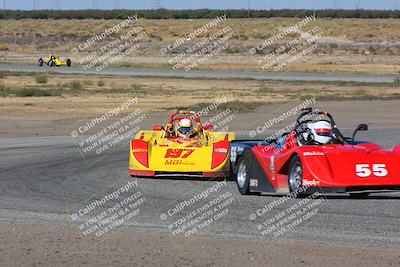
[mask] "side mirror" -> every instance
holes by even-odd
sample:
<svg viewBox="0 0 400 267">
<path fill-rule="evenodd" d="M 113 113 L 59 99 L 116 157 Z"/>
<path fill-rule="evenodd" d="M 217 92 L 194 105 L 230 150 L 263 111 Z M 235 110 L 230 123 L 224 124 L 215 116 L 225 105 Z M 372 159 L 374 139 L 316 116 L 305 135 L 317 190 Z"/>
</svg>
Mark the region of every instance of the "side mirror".
<svg viewBox="0 0 400 267">
<path fill-rule="evenodd" d="M 366 124 L 359 124 L 353 133 L 352 138 L 352 142 L 354 142 L 355 137 L 358 131 L 367 131 L 368 129 L 368 125 Z"/>
<path fill-rule="evenodd" d="M 213 126 L 211 125 L 206 125 L 205 127 L 204 125 L 204 130 L 205 130 L 209 131 L 213 129 Z"/>
<path fill-rule="evenodd" d="M 156 131 L 162 131 L 164 128 L 162 126 L 158 125 L 154 126 L 153 125 L 153 130 Z"/>
</svg>

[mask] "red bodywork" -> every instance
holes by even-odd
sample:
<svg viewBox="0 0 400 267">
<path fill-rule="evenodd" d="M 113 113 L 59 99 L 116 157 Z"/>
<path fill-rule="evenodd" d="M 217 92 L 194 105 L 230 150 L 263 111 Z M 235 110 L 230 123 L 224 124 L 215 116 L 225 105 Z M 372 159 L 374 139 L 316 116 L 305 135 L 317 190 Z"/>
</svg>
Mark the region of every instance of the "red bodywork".
<svg viewBox="0 0 400 267">
<path fill-rule="evenodd" d="M 315 146 L 298 146 L 293 134 L 287 138 L 283 147 L 279 148 L 272 146 L 254 146 L 251 151 L 264 173 L 262 175 L 258 174 L 259 179 L 267 179 L 267 183 L 274 189 L 273 192 L 280 192 L 284 193 L 289 192 L 288 184 L 289 166 L 292 157 L 296 155 L 300 158 L 303 169 L 303 186 L 328 192 L 352 192 L 363 191 L 400 190 L 400 145 L 396 146 L 389 152 L 378 145 L 370 143 L 362 143 L 354 145 L 348 144 L 335 144 Z"/>
</svg>

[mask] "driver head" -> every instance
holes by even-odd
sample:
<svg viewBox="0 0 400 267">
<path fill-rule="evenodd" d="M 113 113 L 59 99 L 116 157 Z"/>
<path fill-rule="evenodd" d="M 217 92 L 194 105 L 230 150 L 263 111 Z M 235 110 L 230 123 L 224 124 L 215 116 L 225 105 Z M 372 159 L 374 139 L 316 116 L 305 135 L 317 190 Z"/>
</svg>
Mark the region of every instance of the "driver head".
<svg viewBox="0 0 400 267">
<path fill-rule="evenodd" d="M 332 128 L 330 123 L 326 121 L 320 120 L 322 121 L 312 122 L 308 123 L 307 126 L 309 130 L 308 132 L 304 134 L 304 136 L 305 140 L 316 143 L 317 144 L 328 144 L 332 139 Z"/>
<path fill-rule="evenodd" d="M 191 120 L 186 118 L 179 120 L 178 136 L 182 138 L 190 138 L 190 137 L 193 133 L 193 129 Z"/>
</svg>

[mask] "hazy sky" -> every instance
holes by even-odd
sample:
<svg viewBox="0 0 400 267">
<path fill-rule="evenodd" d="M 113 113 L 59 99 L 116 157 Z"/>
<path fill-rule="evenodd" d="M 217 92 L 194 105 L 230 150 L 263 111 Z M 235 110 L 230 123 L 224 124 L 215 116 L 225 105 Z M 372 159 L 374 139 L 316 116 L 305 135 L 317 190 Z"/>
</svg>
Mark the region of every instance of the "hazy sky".
<svg viewBox="0 0 400 267">
<path fill-rule="evenodd" d="M 88 9 L 92 8 L 103 9 L 111 9 L 115 7 L 119 8 L 140 9 L 150 9 L 156 7 L 160 3 L 162 7 L 169 9 L 196 9 L 200 8 L 221 9 L 236 9 L 247 8 L 249 0 L 0 0 L 0 2 L 6 1 L 6 9 L 23 9 L 27 10 L 36 9 L 54 9 L 58 8 L 65 9 Z M 277 0 L 250 0 L 250 7 L 256 9 L 268 9 L 272 7 L 273 9 L 290 8 L 321 9 L 338 7 L 346 9 L 353 9 L 357 6 L 366 9 L 400 9 L 400 0 Z"/>
</svg>

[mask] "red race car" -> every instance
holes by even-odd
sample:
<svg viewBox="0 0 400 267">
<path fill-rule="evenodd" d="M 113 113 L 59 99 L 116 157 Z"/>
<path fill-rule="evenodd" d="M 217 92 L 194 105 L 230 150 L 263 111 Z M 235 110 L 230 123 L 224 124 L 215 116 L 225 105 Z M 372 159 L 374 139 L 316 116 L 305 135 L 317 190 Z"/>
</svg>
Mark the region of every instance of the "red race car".
<svg viewBox="0 0 400 267">
<path fill-rule="evenodd" d="M 241 194 L 251 194 L 268 193 L 289 194 L 296 196 L 309 194 L 317 191 L 331 193 L 348 193 L 352 196 L 364 197 L 373 192 L 380 192 L 390 190 L 400 190 L 400 144 L 389 151 L 376 144 L 362 141 L 354 141 L 357 132 L 369 130 L 367 124 L 360 124 L 354 132 L 352 138 L 344 137 L 337 127 L 333 118 L 329 113 L 309 108 L 304 109 L 296 121 L 293 132 L 283 134 L 279 139 L 259 145 L 255 141 L 250 146 L 248 141 L 245 143 L 239 158 L 233 160 L 236 180 Z M 232 149 L 240 150 L 240 140 Z"/>
</svg>

